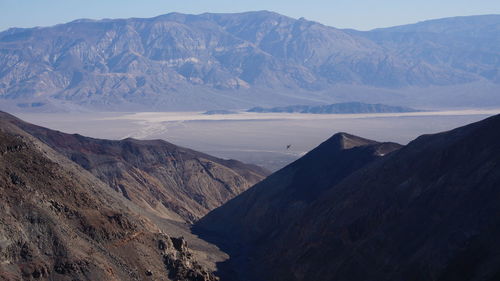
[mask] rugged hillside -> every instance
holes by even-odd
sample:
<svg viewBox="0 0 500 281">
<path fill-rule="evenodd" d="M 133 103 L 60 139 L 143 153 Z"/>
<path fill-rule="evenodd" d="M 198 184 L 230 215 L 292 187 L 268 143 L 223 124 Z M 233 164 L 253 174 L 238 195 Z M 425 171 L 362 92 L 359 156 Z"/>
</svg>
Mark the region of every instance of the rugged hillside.
<svg viewBox="0 0 500 281">
<path fill-rule="evenodd" d="M 236 272 L 242 273 L 242 269 L 251 270 L 256 276 L 245 279 L 245 274 L 238 276 L 244 280 L 493 280 L 500 278 L 500 260 L 496 254 L 500 249 L 500 245 L 495 238 L 499 235 L 500 163 L 500 115 L 474 124 L 439 134 L 422 136 L 406 146 L 354 171 L 341 177 L 337 176 L 346 161 L 341 158 L 315 157 L 304 163 L 337 163 L 321 175 L 331 181 L 322 180 L 324 193 L 310 200 L 305 196 L 294 197 L 299 191 L 306 195 L 317 188 L 314 183 L 319 179 L 309 175 L 297 181 L 294 175 L 310 170 L 310 166 L 295 164 L 294 173 L 284 173 L 289 167 L 279 172 L 208 215 L 199 223 L 199 228 L 210 239 L 229 239 L 228 233 L 239 233 L 232 236 L 233 243 L 223 244 L 233 253 Z M 284 198 L 280 208 L 273 209 L 259 203 L 278 199 Z M 239 250 L 235 245 L 248 245 L 246 251 Z M 235 204 L 245 206 L 235 212 Z M 301 212 L 295 212 L 298 205 Z"/>
<path fill-rule="evenodd" d="M 253 256 L 257 246 L 263 246 L 256 251 L 270 253 L 275 246 L 277 233 L 294 224 L 309 207 L 313 203 L 320 198 L 333 186 L 350 174 L 383 156 L 402 147 L 394 143 L 380 143 L 340 132 L 329 139 L 300 159 L 268 177 L 263 181 L 204 217 L 196 226 L 208 240 L 212 239 L 226 249 L 233 258 L 222 267 L 232 271 L 241 267 L 240 276 L 224 276 L 230 280 L 236 280 L 240 277 L 244 280 L 261 280 L 256 276 L 251 276 L 255 271 L 250 264 L 246 264 L 249 255 Z M 214 232 L 223 235 L 209 236 Z M 222 274 L 231 274 L 226 271 Z"/>
<path fill-rule="evenodd" d="M 133 210 L 133 206 L 99 180 L 86 171 L 9 122 L 0 118 L 0 280 L 197 280 L 217 280 L 214 276 L 196 262 L 184 239 L 171 237 L 164 233 L 158 225 Z"/>
<path fill-rule="evenodd" d="M 451 90 L 459 99 L 447 102 L 471 106 L 470 100 L 487 105 L 500 100 L 494 93 L 498 92 L 500 54 L 497 47 L 500 27 L 500 16 L 482 16 L 447 19 L 367 32 L 341 30 L 303 19 L 294 19 L 271 12 L 261 11 L 236 14 L 213 14 L 189 15 L 174 13 L 147 19 L 79 20 L 50 27 L 24 29 L 14 28 L 0 33 L 0 93 L 4 106 L 42 110 L 60 109 L 73 110 L 83 107 L 113 110 L 167 110 L 243 108 L 259 105 L 280 105 L 351 101 L 373 102 L 373 97 L 394 103 L 407 104 L 419 99 L 428 106 L 434 105 Z M 446 87 L 471 83 L 471 87 Z M 405 96 L 408 90 L 412 90 L 410 96 Z M 474 92 L 479 87 L 483 90 Z"/>
<path fill-rule="evenodd" d="M 143 141 L 132 139 L 117 141 L 96 139 L 75 135 L 67 134 L 26 123 L 5 113 L 0 113 L 0 118 L 17 126 L 36 137 L 55 150 L 66 156 L 93 174 L 129 200 L 158 215 L 174 220 L 191 222 L 201 217 L 211 210 L 219 206 L 261 180 L 267 175 L 267 171 L 256 166 L 244 164 L 234 160 L 223 160 L 160 140 Z"/>
</svg>

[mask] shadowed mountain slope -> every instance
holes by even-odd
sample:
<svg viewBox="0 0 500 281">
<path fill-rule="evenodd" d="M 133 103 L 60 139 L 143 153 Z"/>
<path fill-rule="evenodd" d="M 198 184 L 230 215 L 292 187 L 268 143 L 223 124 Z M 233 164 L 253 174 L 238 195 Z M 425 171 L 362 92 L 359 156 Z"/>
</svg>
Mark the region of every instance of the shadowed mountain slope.
<svg viewBox="0 0 500 281">
<path fill-rule="evenodd" d="M 322 178 L 337 180 L 323 183 L 324 192 L 310 201 L 284 199 L 279 208 L 273 209 L 259 203 L 268 198 L 293 198 L 298 190 L 306 195 L 319 180 L 309 175 L 298 181 L 293 176 L 298 173 L 306 173 L 311 167 L 299 162 L 324 166 L 325 158 L 332 163 L 345 163 L 344 159 L 329 158 L 323 153 L 307 160 L 297 161 L 294 173 L 283 173 L 288 167 L 272 175 L 266 180 L 206 216 L 198 225 L 198 230 L 214 241 L 228 237 L 228 233 L 239 233 L 227 247 L 233 252 L 236 276 L 243 280 L 467 280 L 497 280 L 500 276 L 499 244 L 495 238 L 499 235 L 500 191 L 500 115 L 458 129 L 438 134 L 421 136 L 406 146 L 339 178 L 339 167 L 332 167 L 320 173 Z M 248 279 L 240 272 L 249 269 L 254 275 Z M 303 206 L 298 213 L 294 211 L 299 201 Z M 234 245 L 248 245 L 244 251 Z M 245 207 L 235 212 L 235 204 Z M 282 216 L 292 212 L 293 216 Z"/>
<path fill-rule="evenodd" d="M 138 212 L 136 207 L 85 170 L 13 124 L 1 117 L 0 124 L 0 280 L 160 280 L 213 281 L 218 280 L 195 260 L 184 239 L 169 236 L 152 220 Z"/>
<path fill-rule="evenodd" d="M 16 125 L 75 162 L 119 192 L 126 198 L 158 215 L 174 220 L 191 222 L 199 218 L 211 210 L 219 206 L 267 176 L 267 171 L 256 166 L 244 164 L 234 160 L 225 160 L 217 158 L 160 140 L 152 140 L 146 141 L 131 139 L 116 141 L 90 138 L 75 134 L 67 134 L 26 123 L 5 113 L 1 113 L 0 118 Z"/>
<path fill-rule="evenodd" d="M 301 158 L 270 176 L 258 184 L 201 219 L 196 225 L 196 229 L 202 229 L 202 233 L 208 234 L 207 240 L 215 239 L 233 258 L 227 266 L 231 271 L 242 266 L 240 276 L 230 276 L 228 280 L 245 276 L 245 280 L 259 277 L 251 275 L 253 270 L 246 263 L 247 255 L 254 256 L 253 251 L 257 249 L 265 251 L 272 249 L 277 234 L 295 223 L 308 208 L 313 203 L 320 198 L 333 186 L 350 174 L 384 155 L 400 148 L 400 145 L 393 143 L 381 143 L 344 133 L 338 133 Z M 211 237 L 211 233 L 223 234 L 218 236 Z M 230 243 L 225 243 L 226 238 Z M 243 261 L 238 260 L 239 256 Z"/>
</svg>

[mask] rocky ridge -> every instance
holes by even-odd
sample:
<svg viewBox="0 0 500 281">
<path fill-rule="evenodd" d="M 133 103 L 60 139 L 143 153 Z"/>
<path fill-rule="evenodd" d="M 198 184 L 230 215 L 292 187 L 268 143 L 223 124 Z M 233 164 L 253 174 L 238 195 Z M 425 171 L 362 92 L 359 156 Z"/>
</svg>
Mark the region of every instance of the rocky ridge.
<svg viewBox="0 0 500 281">
<path fill-rule="evenodd" d="M 0 113 L 0 118 L 12 123 L 42 141 L 53 149 L 64 155 L 91 173 L 128 199 L 157 215 L 174 220 L 180 221 L 193 222 L 211 210 L 219 206 L 264 178 L 269 172 L 254 165 L 249 165 L 233 160 L 225 160 L 214 157 L 160 140 L 144 140 L 128 139 L 117 141 L 90 138 L 75 134 L 71 135 L 30 124 L 4 113 Z"/>
</svg>

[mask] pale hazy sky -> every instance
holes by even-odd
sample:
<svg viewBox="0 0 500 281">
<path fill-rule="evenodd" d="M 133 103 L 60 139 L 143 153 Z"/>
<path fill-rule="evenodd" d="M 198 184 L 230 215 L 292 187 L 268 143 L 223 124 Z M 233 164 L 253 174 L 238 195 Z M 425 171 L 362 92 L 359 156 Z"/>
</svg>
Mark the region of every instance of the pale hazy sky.
<svg viewBox="0 0 500 281">
<path fill-rule="evenodd" d="M 364 30 L 375 28 L 411 23 L 428 19 L 456 16 L 488 14 L 500 14 L 500 0 L 331 0 L 309 0 L 305 1 L 283 0 L 255 0 L 251 1 L 221 0 L 0 0 L 0 31 L 13 27 L 47 26 L 70 21 L 81 18 L 90 18 L 94 19 L 109 18 L 151 17 L 172 12 L 190 13 L 197 14 L 205 12 L 236 12 L 262 10 L 274 11 L 294 18 L 304 17 L 324 24 L 341 28 L 352 28 Z"/>
</svg>

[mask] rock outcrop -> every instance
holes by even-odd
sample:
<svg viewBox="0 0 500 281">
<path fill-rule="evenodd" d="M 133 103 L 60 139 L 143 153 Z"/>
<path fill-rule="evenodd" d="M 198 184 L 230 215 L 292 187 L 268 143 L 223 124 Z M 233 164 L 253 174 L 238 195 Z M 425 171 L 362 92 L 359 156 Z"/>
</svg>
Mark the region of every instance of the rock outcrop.
<svg viewBox="0 0 500 281">
<path fill-rule="evenodd" d="M 163 251 L 163 260 L 168 273 L 169 278 L 175 281 L 188 281 L 192 280 L 207 281 L 218 281 L 219 279 L 205 269 L 192 258 L 192 254 L 189 252 L 186 240 L 182 237 L 176 238 L 171 237 L 170 239 L 160 240 L 158 244 L 159 249 Z"/>
</svg>

